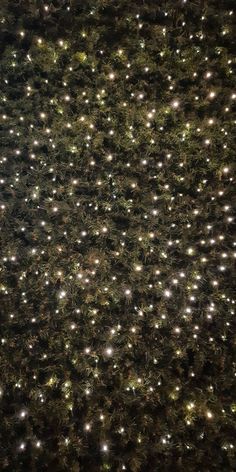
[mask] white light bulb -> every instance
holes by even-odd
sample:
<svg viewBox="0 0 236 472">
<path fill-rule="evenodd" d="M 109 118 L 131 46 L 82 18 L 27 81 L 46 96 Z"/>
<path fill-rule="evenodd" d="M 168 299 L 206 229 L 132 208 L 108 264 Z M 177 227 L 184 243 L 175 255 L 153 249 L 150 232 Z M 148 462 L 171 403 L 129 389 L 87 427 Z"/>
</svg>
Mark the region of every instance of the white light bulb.
<svg viewBox="0 0 236 472">
<path fill-rule="evenodd" d="M 179 106 L 179 101 L 178 100 L 174 100 L 172 103 L 172 107 L 175 109 L 177 109 Z"/>
<path fill-rule="evenodd" d="M 109 356 L 111 356 L 113 352 L 113 349 L 110 347 L 108 347 L 105 352 L 107 352 L 105 353 Z"/>
<path fill-rule="evenodd" d="M 62 290 L 61 292 L 60 290 L 59 297 L 60 299 L 61 297 L 61 299 L 65 297 L 66 295 L 66 291 Z"/>
<path fill-rule="evenodd" d="M 140 265 L 136 265 L 135 268 L 136 271 L 139 272 L 142 270 L 142 266 Z"/>
</svg>

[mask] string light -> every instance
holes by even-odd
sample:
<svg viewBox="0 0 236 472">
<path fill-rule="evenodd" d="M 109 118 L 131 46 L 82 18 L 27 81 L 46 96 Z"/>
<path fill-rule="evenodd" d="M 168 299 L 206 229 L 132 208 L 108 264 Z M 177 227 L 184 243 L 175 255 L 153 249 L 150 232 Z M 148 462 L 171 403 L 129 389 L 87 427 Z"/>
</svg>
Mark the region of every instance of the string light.
<svg viewBox="0 0 236 472">
<path fill-rule="evenodd" d="M 58 467 L 65 463 L 70 468 L 78 448 L 82 469 L 91 468 L 91 444 L 98 448 L 95 468 L 114 469 L 164 467 L 158 456 L 154 465 L 148 464 L 147 443 L 152 457 L 156 447 L 165 452 L 171 460 L 174 449 L 189 451 L 184 460 L 186 471 L 194 462 L 207 471 L 213 464 L 194 439 L 214 438 L 217 424 L 221 427 L 225 463 L 232 468 L 233 441 L 226 426 L 234 423 L 235 404 L 222 394 L 225 384 L 228 391 L 236 374 L 235 365 L 227 352 L 232 344 L 235 298 L 230 287 L 236 253 L 232 230 L 234 221 L 232 199 L 233 188 L 232 143 L 233 111 L 236 94 L 233 87 L 233 59 L 229 41 L 232 37 L 232 10 L 198 6 L 192 23 L 188 0 L 181 0 L 179 30 L 172 21 L 180 14 L 175 4 L 160 8 L 154 24 L 149 20 L 152 10 L 140 3 L 131 11 L 117 7 L 114 22 L 100 0 L 97 5 L 83 10 L 77 39 L 76 33 L 78 12 L 74 6 L 55 7 L 45 4 L 19 14 L 4 6 L 1 22 L 11 40 L 3 55 L 2 128 L 7 140 L 0 161 L 2 258 L 0 288 L 4 311 L 1 343 L 3 363 L 0 396 L 4 409 L 11 401 L 3 436 L 3 449 L 9 452 L 13 444 L 24 468 L 29 462 L 40 468 L 47 438 L 46 463 L 55 463 L 51 447 L 55 439 L 51 418 L 57 426 Z M 181 432 L 160 414 L 156 428 L 154 407 L 158 402 L 175 417 Z M 19 465 L 14 455 L 9 453 L 5 465 L 14 471 Z M 115 443 L 115 434 L 122 442 L 126 466 Z M 44 37 L 38 37 L 40 19 L 47 24 Z M 128 446 L 131 439 L 137 443 L 138 461 L 136 465 L 134 450 Z M 159 27 L 157 52 L 153 42 Z M 193 440 L 183 441 L 184 433 L 188 439 L 190 428 Z M 222 467 L 221 460 L 215 457 L 215 467 Z M 177 380 L 171 377 L 172 363 Z M 214 405 L 214 414 L 208 409 L 207 405 Z M 199 364 L 205 374 L 200 378 Z M 35 437 L 37 426 L 41 441 Z"/>
</svg>

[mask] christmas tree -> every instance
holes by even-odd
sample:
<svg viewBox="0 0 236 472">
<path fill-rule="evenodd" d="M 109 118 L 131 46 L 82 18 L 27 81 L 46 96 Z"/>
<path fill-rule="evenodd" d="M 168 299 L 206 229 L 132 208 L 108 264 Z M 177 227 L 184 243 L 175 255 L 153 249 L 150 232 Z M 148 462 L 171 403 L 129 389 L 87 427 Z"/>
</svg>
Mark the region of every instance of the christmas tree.
<svg viewBox="0 0 236 472">
<path fill-rule="evenodd" d="M 143 472 L 230 472 L 236 469 L 235 441 L 236 411 L 235 305 L 233 281 L 235 255 L 233 206 L 234 182 L 233 177 L 235 109 L 234 50 L 234 1 L 168 0 L 61 0 L 44 2 L 40 0 L 1 0 L 1 128 L 2 150 L 0 164 L 1 261 L 0 266 L 1 317 L 0 442 L 0 469 L 4 471 Z"/>
</svg>

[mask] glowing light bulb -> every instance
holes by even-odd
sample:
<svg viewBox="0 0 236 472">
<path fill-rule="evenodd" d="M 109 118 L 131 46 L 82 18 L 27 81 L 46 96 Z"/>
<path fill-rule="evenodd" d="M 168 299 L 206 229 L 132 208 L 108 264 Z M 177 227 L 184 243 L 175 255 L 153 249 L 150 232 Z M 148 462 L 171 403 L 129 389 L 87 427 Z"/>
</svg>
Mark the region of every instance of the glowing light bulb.
<svg viewBox="0 0 236 472">
<path fill-rule="evenodd" d="M 142 270 L 142 266 L 140 265 L 136 265 L 135 267 L 135 271 L 140 272 Z"/>
<path fill-rule="evenodd" d="M 113 349 L 110 347 L 108 347 L 105 352 L 106 352 L 106 355 L 111 356 L 113 352 Z"/>
<path fill-rule="evenodd" d="M 59 298 L 61 299 L 65 298 L 66 294 L 66 291 L 62 290 L 59 292 Z"/>
<path fill-rule="evenodd" d="M 178 108 L 180 103 L 179 102 L 178 100 L 174 100 L 172 103 L 172 107 L 175 109 L 177 109 Z"/>
</svg>

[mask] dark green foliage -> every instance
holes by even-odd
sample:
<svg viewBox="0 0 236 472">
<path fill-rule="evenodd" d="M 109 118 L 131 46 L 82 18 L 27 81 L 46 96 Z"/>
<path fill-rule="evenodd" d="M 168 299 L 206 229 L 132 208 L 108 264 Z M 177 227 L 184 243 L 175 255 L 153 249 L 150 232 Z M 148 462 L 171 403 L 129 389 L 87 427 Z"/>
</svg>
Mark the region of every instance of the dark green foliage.
<svg viewBox="0 0 236 472">
<path fill-rule="evenodd" d="M 3 145 L 0 162 L 1 258 L 0 262 L 1 330 L 0 469 L 9 472 L 29 471 L 132 472 L 228 472 L 236 469 L 235 445 L 236 391 L 234 268 L 235 255 L 233 205 L 234 183 L 233 177 L 235 109 L 236 92 L 234 78 L 233 1 L 160 1 L 96 0 L 55 2 L 3 0 L 1 4 L 1 136 Z"/>
</svg>

